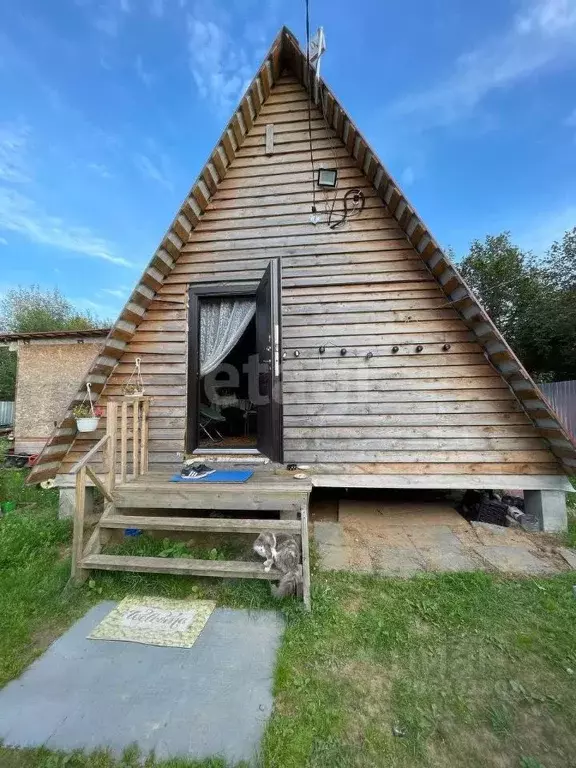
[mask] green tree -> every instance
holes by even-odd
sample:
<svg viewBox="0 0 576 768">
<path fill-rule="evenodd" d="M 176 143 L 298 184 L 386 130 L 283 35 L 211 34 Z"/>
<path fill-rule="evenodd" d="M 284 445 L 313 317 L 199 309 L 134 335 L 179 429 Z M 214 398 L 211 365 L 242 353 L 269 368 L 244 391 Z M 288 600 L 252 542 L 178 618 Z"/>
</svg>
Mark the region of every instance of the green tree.
<svg viewBox="0 0 576 768">
<path fill-rule="evenodd" d="M 36 285 L 28 287 L 20 287 L 7 291 L 0 301 L 0 330 L 11 333 L 35 332 L 57 330 L 79 330 L 100 327 L 99 319 L 87 312 L 78 312 L 57 288 L 43 289 Z M 9 351 L 7 347 L 0 347 L 0 400 L 13 400 L 15 395 L 16 371 L 16 353 Z"/>
<path fill-rule="evenodd" d="M 10 352 L 8 348 L 0 346 L 0 401 L 7 400 L 14 400 L 16 375 L 16 352 Z"/>
<path fill-rule="evenodd" d="M 89 312 L 78 312 L 57 288 L 51 289 L 43 289 L 36 285 L 28 287 L 20 287 L 7 291 L 0 302 L 0 328 L 10 332 L 35 332 L 57 330 L 80 330 L 98 327 L 99 323 L 98 319 Z"/>
<path fill-rule="evenodd" d="M 487 236 L 483 243 L 477 240 L 472 243 L 469 254 L 462 261 L 461 268 L 464 276 L 479 297 L 492 319 L 529 372 L 539 380 L 557 380 L 576 378 L 576 228 L 564 235 L 562 241 L 554 243 L 544 258 L 538 260 L 529 252 L 525 252 L 512 242 L 508 232 Z"/>
<path fill-rule="evenodd" d="M 561 241 L 555 241 L 552 245 L 547 255 L 546 265 L 551 279 L 558 288 L 569 291 L 576 291 L 576 226 L 565 233 Z"/>
</svg>

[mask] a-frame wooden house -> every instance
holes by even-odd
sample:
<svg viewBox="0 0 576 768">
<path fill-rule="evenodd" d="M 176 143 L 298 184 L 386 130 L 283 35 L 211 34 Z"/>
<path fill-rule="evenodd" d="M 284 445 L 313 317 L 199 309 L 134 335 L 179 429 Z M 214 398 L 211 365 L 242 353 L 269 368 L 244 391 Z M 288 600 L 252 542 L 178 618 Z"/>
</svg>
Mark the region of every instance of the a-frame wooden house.
<svg viewBox="0 0 576 768">
<path fill-rule="evenodd" d="M 576 465 L 576 451 L 551 408 L 458 272 L 324 81 L 317 84 L 295 37 L 283 28 L 118 319 L 87 378 L 108 409 L 108 492 L 117 506 L 162 506 L 153 493 L 161 493 L 166 507 L 187 506 L 193 489 L 167 483 L 187 451 L 205 455 L 202 439 L 208 432 L 211 456 L 223 433 L 202 401 L 199 326 L 202 308 L 221 296 L 255 302 L 252 336 L 243 352 L 259 356 L 259 384 L 273 397 L 244 409 L 244 430 L 254 432 L 251 451 L 270 457 L 268 485 L 260 485 L 260 509 L 275 509 L 269 497 L 272 475 L 288 509 L 299 509 L 311 485 L 395 488 L 525 488 L 528 502 L 541 508 L 545 527 L 561 527 L 566 477 Z M 71 409 L 43 452 L 30 478 L 33 482 L 57 475 L 62 486 L 71 472 L 86 467 L 86 456 L 97 462 L 89 476 L 102 478 L 97 451 L 91 452 L 100 435 L 77 435 Z M 140 361 L 147 399 L 118 403 L 137 357 Z M 279 464 L 306 465 L 307 481 L 273 473 Z M 337 191 L 316 185 L 319 168 L 337 170 Z M 131 460 L 127 432 L 135 413 L 140 419 Z M 254 483 L 232 489 L 234 503 Z M 119 408 L 120 436 L 116 445 L 114 421 Z M 310 220 L 314 194 L 318 221 Z M 137 483 L 129 481 L 133 468 L 140 477 Z M 346 202 L 350 215 L 339 223 Z"/>
</svg>

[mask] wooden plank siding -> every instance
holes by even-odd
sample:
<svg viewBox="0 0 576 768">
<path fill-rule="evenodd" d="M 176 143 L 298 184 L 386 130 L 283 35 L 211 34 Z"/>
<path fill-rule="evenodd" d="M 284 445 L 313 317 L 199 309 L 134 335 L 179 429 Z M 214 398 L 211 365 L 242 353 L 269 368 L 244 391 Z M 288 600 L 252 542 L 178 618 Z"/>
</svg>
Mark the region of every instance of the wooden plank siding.
<svg viewBox="0 0 576 768">
<path fill-rule="evenodd" d="M 101 401 L 118 394 L 132 372 L 135 358 L 140 356 L 147 395 L 152 396 L 149 418 L 150 470 L 175 467 L 185 450 L 187 370 L 187 292 L 189 284 L 223 281 L 246 282 L 260 279 L 270 258 L 280 257 L 282 265 L 283 378 L 285 462 L 316 464 L 320 473 L 349 471 L 353 474 L 559 474 L 561 468 L 505 381 L 488 361 L 478 341 L 443 293 L 423 260 L 381 198 L 340 139 L 314 106 L 311 122 L 316 165 L 338 167 L 339 185 L 335 215 L 340 214 L 343 191 L 358 186 L 366 197 L 365 211 L 336 230 L 310 223 L 312 194 L 308 136 L 308 95 L 294 76 L 284 75 L 279 79 L 256 117 L 243 111 L 243 118 L 253 124 L 169 273 L 165 276 L 105 386 Z M 64 473 L 94 442 L 78 436 L 62 466 Z M 323 216 L 332 204 L 332 194 L 317 190 L 317 204 Z M 266 125 L 273 125 L 274 152 L 266 155 Z"/>
</svg>

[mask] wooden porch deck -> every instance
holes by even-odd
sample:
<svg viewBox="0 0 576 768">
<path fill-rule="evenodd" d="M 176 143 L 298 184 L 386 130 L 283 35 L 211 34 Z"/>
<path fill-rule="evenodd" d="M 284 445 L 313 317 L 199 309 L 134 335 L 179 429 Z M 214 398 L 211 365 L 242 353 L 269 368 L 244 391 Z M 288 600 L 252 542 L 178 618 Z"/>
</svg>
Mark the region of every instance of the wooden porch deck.
<svg viewBox="0 0 576 768">
<path fill-rule="evenodd" d="M 174 472 L 150 472 L 117 484 L 112 493 L 116 508 L 134 508 L 274 512 L 280 512 L 282 517 L 295 519 L 303 504 L 307 504 L 312 485 L 309 479 L 294 480 L 292 473 L 270 464 L 252 466 L 248 463 L 235 465 L 218 464 L 219 469 L 251 469 L 254 473 L 245 483 L 178 483 L 169 481 Z"/>
<path fill-rule="evenodd" d="M 308 499 L 313 485 L 309 479 L 296 480 L 291 473 L 273 464 L 234 464 L 235 468 L 251 468 L 254 474 L 244 483 L 171 483 L 173 472 L 149 472 L 147 457 L 147 400 L 141 398 L 131 401 L 134 417 L 132 435 L 132 476 L 128 476 L 128 448 L 127 407 L 123 402 L 120 435 L 120 476 L 117 475 L 117 403 L 108 402 L 107 433 L 71 470 L 76 476 L 76 496 L 72 566 L 72 578 L 84 580 L 92 570 L 115 570 L 235 578 L 251 578 L 279 581 L 282 574 L 275 570 L 265 571 L 262 562 L 242 561 L 215 561 L 187 558 L 171 558 L 113 555 L 102 552 L 113 531 L 131 528 L 172 532 L 206 532 L 224 534 L 258 534 L 265 529 L 299 536 L 301 544 L 301 593 L 306 607 L 310 608 L 310 575 L 308 525 Z M 87 532 L 85 522 L 86 483 L 91 481 L 105 499 L 103 513 L 91 532 Z M 99 449 L 107 452 L 108 471 L 105 477 L 98 476 L 89 465 Z M 199 510 L 225 512 L 227 517 L 197 516 Z M 258 518 L 246 517 L 246 513 L 256 513 Z M 219 468 L 230 468 L 224 463 L 218 463 Z"/>
</svg>

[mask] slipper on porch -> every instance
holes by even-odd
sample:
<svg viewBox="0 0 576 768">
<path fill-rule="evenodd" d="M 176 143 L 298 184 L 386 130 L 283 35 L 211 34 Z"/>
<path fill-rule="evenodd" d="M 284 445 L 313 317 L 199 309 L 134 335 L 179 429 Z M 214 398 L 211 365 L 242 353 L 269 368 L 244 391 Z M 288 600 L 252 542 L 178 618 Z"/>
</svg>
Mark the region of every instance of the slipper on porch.
<svg viewBox="0 0 576 768">
<path fill-rule="evenodd" d="M 170 482 L 191 483 L 244 483 L 254 474 L 253 470 L 216 470 L 216 471 L 204 477 L 199 478 L 183 477 L 179 474 L 176 474 L 171 477 Z"/>
</svg>

